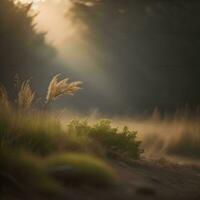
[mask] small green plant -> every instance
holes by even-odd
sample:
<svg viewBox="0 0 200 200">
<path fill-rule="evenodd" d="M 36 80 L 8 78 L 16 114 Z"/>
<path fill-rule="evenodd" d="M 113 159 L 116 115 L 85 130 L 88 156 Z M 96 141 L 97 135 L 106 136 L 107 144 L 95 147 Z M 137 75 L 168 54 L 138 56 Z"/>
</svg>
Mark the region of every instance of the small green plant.
<svg viewBox="0 0 200 200">
<path fill-rule="evenodd" d="M 101 145 L 105 150 L 108 156 L 115 157 L 128 158 L 137 159 L 139 158 L 142 151 L 140 147 L 141 142 L 136 139 L 137 134 L 138 133 L 134 131 L 130 131 L 127 127 L 124 127 L 122 131 L 119 131 L 118 128 L 114 128 L 111 126 L 111 122 L 108 120 L 102 120 L 98 122 L 93 126 L 88 125 L 87 121 L 83 121 L 73 120 L 68 126 L 68 132 L 71 133 L 76 134 L 79 136 L 81 136 L 85 134 L 94 141 Z"/>
<path fill-rule="evenodd" d="M 133 131 L 131 131 L 125 126 L 122 131 L 119 131 L 118 128 L 112 128 L 111 123 L 109 120 L 102 120 L 96 124 L 92 129 L 89 135 L 93 138 L 98 141 L 107 149 L 108 153 L 114 156 L 121 157 L 127 157 L 135 159 L 139 158 L 142 151 L 141 152 L 140 146 L 141 142 L 136 140 L 137 132 Z"/>
</svg>

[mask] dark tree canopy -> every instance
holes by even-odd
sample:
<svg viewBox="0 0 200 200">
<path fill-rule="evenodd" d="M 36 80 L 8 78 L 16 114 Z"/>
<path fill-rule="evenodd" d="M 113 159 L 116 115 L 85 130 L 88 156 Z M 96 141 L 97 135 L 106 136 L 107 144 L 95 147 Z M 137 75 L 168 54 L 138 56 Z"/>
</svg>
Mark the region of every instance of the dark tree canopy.
<svg viewBox="0 0 200 200">
<path fill-rule="evenodd" d="M 51 59 L 55 54 L 54 49 L 45 43 L 45 37 L 44 33 L 36 33 L 34 26 L 34 16 L 31 15 L 30 12 L 31 5 L 14 5 L 13 1 L 7 0 L 1 0 L 0 11 L 0 68 L 1 66 L 0 80 L 6 85 L 11 88 L 13 85 L 12 81 L 16 73 L 23 78 L 34 77 L 35 80 L 43 82 L 47 72 L 49 71 Z"/>
<path fill-rule="evenodd" d="M 150 112 L 157 106 L 163 109 L 171 111 L 175 110 L 178 106 L 182 106 L 186 104 L 196 107 L 200 102 L 200 95 L 199 91 L 200 79 L 200 61 L 199 57 L 200 47 L 200 2 L 196 1 L 182 0 L 174 0 L 172 1 L 160 0 L 74 0 L 75 5 L 71 11 L 73 15 L 75 24 L 77 19 L 86 24 L 89 30 L 84 37 L 94 46 L 100 49 L 104 56 L 104 62 L 103 69 L 111 79 L 119 96 L 113 96 L 113 98 L 119 98 L 119 104 L 115 105 L 110 104 L 96 91 L 92 90 L 89 81 L 84 80 L 84 91 L 78 97 L 63 104 L 77 105 L 77 107 L 86 110 L 91 107 L 99 107 L 107 112 L 126 112 L 127 109 L 131 112 L 142 112 L 146 110 Z M 42 87 L 46 87 L 50 77 L 54 74 L 63 72 L 69 76 L 74 73 L 66 67 L 59 66 L 57 58 L 53 61 L 56 51 L 49 45 L 45 44 L 45 34 L 36 32 L 34 26 L 34 16 L 30 16 L 30 6 L 14 5 L 13 1 L 9 0 L 1 0 L 0 11 L 0 66 L 1 68 L 0 79 L 8 88 L 13 88 L 13 78 L 16 73 L 23 77 L 32 77 L 38 89 Z M 91 2 L 94 4 L 89 4 L 85 2 Z M 90 78 L 94 74 L 89 74 Z M 77 79 L 80 79 L 77 74 Z"/>
<path fill-rule="evenodd" d="M 74 20 L 83 20 L 91 28 L 91 34 L 87 36 L 92 38 L 106 54 L 110 55 L 110 59 L 107 60 L 107 69 L 114 78 L 117 85 L 118 89 L 122 91 L 122 95 L 126 101 L 125 105 L 131 109 L 138 110 L 152 109 L 156 106 L 170 110 L 174 110 L 177 106 L 181 106 L 188 104 L 195 107 L 200 103 L 200 95 L 199 91 L 200 79 L 200 61 L 199 57 L 200 47 L 200 17 L 199 12 L 200 6 L 200 2 L 196 1 L 180 0 L 167 1 L 163 0 L 102 0 L 98 1 L 88 1 L 94 3 L 94 6 L 85 6 L 82 1 L 78 1 L 77 5 L 74 9 L 76 14 Z"/>
</svg>

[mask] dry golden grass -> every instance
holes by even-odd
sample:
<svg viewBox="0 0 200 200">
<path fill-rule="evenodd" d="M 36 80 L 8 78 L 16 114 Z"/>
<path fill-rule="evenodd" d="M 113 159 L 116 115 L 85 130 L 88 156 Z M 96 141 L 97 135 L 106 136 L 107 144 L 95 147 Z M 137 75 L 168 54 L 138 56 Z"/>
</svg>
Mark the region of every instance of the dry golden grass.
<svg viewBox="0 0 200 200">
<path fill-rule="evenodd" d="M 153 116 L 145 119 L 129 118 L 123 118 L 117 117 L 112 119 L 115 126 L 121 128 L 126 124 L 130 129 L 134 129 L 138 131 L 138 139 L 142 142 L 141 146 L 144 150 L 143 156 L 147 158 L 157 159 L 164 158 L 169 159 L 172 161 L 179 161 L 184 163 L 187 162 L 193 162 L 199 160 L 200 156 L 200 117 L 193 118 L 189 118 L 182 116 L 177 116 L 177 115 L 169 117 L 161 118 L 157 117 Z"/>
<path fill-rule="evenodd" d="M 10 103 L 8 97 L 6 89 L 1 83 L 0 86 L 0 105 L 1 105 L 7 108 L 10 107 Z"/>
<path fill-rule="evenodd" d="M 67 95 L 74 95 L 77 91 L 81 89 L 80 85 L 81 87 L 82 82 L 80 81 L 69 82 L 69 78 L 66 78 L 59 81 L 58 79 L 59 79 L 60 74 L 58 74 L 53 77 L 49 84 L 49 85 L 46 97 L 45 106 L 46 108 L 49 103 L 50 103 L 54 101 L 60 97 L 60 96 Z M 16 74 L 15 81 L 15 87 L 18 91 L 17 100 L 17 104 L 20 109 L 27 110 L 31 108 L 33 104 L 35 97 L 35 92 L 32 88 L 30 83 L 30 79 L 23 81 L 20 85 L 19 81 L 19 78 Z M 6 88 L 4 86 L 0 84 L 0 104 L 4 106 L 5 108 L 9 108 L 11 105 L 9 101 Z"/>
<path fill-rule="evenodd" d="M 80 85 L 83 83 L 81 81 L 77 81 L 69 83 L 69 78 L 65 78 L 65 79 L 58 81 L 60 74 L 56 75 L 55 75 L 50 82 L 47 93 L 46 98 L 46 104 L 48 104 L 53 101 L 60 97 L 60 96 L 67 95 L 74 95 L 77 91 L 81 89 Z"/>
<path fill-rule="evenodd" d="M 26 110 L 30 108 L 31 107 L 34 100 L 35 94 L 35 93 L 32 89 L 30 84 L 30 80 L 25 80 L 27 81 L 23 81 L 21 85 L 20 89 L 18 93 L 18 104 L 19 108 Z"/>
</svg>

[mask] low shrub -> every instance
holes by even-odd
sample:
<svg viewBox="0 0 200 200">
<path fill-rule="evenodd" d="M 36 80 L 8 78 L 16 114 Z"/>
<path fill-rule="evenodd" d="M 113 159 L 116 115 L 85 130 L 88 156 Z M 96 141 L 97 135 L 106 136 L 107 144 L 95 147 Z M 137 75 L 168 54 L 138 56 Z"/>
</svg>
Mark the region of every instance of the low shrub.
<svg viewBox="0 0 200 200">
<path fill-rule="evenodd" d="M 94 141 L 102 146 L 105 150 L 107 155 L 113 157 L 119 157 L 137 159 L 139 158 L 142 151 L 140 147 L 141 142 L 136 139 L 137 133 L 138 132 L 132 131 L 131 131 L 126 127 L 124 127 L 122 131 L 119 131 L 118 128 L 114 128 L 111 126 L 111 122 L 108 120 L 102 120 L 98 122 L 93 126 L 91 126 L 86 122 L 88 121 L 83 121 L 73 120 L 68 126 L 68 131 L 69 133 L 74 134 L 80 136 L 86 135 Z"/>
</svg>

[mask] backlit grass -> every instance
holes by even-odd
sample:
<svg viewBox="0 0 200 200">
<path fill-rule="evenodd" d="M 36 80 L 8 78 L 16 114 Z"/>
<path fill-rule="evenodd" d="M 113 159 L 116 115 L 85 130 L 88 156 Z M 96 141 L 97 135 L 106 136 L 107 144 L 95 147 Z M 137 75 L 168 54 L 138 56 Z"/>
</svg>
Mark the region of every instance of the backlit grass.
<svg viewBox="0 0 200 200">
<path fill-rule="evenodd" d="M 121 132 L 116 128 L 112 128 L 110 122 L 106 120 L 101 121 L 92 126 L 83 121 L 73 121 L 65 127 L 61 126 L 60 122 L 48 114 L 43 112 L 31 111 L 15 111 L 11 109 L 0 110 L 0 175 L 1 179 L 0 184 L 0 191 L 3 197 L 7 198 L 7 195 L 11 194 L 17 197 L 22 194 L 27 196 L 27 193 L 33 193 L 36 200 L 38 195 L 62 195 L 66 187 L 88 186 L 93 187 L 106 187 L 115 186 L 118 181 L 117 175 L 109 164 L 109 158 L 113 158 L 114 154 L 125 158 L 134 159 L 139 158 L 140 150 L 139 148 L 140 142 L 136 141 L 136 132 L 131 132 L 126 128 Z"/>
</svg>

